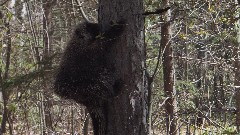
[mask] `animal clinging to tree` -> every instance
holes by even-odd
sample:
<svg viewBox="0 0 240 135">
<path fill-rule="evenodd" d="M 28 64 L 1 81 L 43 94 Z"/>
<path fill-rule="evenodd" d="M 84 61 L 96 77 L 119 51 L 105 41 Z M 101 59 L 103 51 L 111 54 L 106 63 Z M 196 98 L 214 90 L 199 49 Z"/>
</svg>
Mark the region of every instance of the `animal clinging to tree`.
<svg viewBox="0 0 240 135">
<path fill-rule="evenodd" d="M 95 135 L 105 134 L 106 130 L 107 114 L 107 110 L 106 106 L 109 100 L 116 96 L 119 92 L 121 81 L 115 78 L 115 70 L 113 65 L 109 64 L 108 60 L 111 59 L 107 54 L 111 51 L 111 48 L 115 45 L 122 33 L 124 29 L 124 25 L 123 21 L 119 22 L 111 25 L 109 29 L 101 33 L 97 23 L 91 23 L 85 22 L 78 25 L 75 29 L 67 45 L 64 53 L 56 76 L 54 85 L 56 94 L 67 99 L 71 99 L 77 102 L 86 106 L 91 116 Z"/>
</svg>

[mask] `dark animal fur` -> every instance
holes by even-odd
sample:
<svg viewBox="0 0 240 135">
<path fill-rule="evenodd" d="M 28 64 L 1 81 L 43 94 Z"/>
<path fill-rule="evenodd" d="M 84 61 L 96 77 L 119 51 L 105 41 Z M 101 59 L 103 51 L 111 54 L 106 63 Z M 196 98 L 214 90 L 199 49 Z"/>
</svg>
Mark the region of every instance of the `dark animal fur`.
<svg viewBox="0 0 240 135">
<path fill-rule="evenodd" d="M 106 131 L 107 114 L 107 110 L 106 105 L 109 99 L 113 98 L 117 94 L 118 89 L 114 89 L 119 86 L 119 81 L 116 81 L 114 74 L 114 68 L 107 62 L 109 58 L 107 55 L 116 41 L 117 41 L 123 30 L 123 24 L 119 23 L 111 26 L 109 30 L 105 31 L 101 35 L 98 24 L 92 23 L 80 23 L 76 28 L 67 46 L 61 61 L 59 70 L 56 76 L 55 85 L 55 91 L 58 95 L 67 99 L 71 99 L 86 106 L 92 118 L 94 130 L 95 135 L 104 135 Z"/>
</svg>

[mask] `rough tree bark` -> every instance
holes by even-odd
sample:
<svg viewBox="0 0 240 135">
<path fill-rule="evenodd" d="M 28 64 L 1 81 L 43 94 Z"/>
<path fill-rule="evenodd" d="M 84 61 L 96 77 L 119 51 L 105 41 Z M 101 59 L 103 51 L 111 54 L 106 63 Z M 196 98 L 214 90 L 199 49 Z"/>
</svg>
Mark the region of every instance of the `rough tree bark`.
<svg viewBox="0 0 240 135">
<path fill-rule="evenodd" d="M 126 27 L 125 31 L 123 35 L 119 37 L 119 42 L 113 47 L 112 51 L 108 54 L 111 59 L 108 64 L 112 64 L 116 72 L 115 77 L 123 81 L 123 86 L 121 90 L 119 95 L 111 101 L 108 105 L 108 123 L 107 127 L 108 131 L 107 135 L 147 135 L 147 114 L 148 110 L 147 105 L 147 88 L 146 67 L 145 63 L 146 55 L 144 43 L 144 23 L 142 14 L 143 12 L 143 0 L 133 0 L 129 1 L 123 0 L 99 0 L 99 22 L 102 30 L 106 30 L 111 21 L 117 21 L 121 19 L 126 19 Z"/>
<path fill-rule="evenodd" d="M 161 45 L 163 53 L 163 64 L 164 84 L 164 90 L 166 98 L 168 98 L 165 103 L 166 115 L 166 120 L 167 134 L 174 135 L 178 134 L 177 133 L 177 129 L 176 125 L 177 125 L 175 116 L 177 111 L 176 108 L 176 91 L 174 87 L 173 65 L 173 55 L 171 43 L 171 24 L 170 20 L 171 14 L 171 10 L 168 10 L 167 12 L 163 14 L 162 19 L 163 23 L 164 22 L 161 28 Z M 163 6 L 169 6 L 169 0 L 163 0 Z"/>
</svg>

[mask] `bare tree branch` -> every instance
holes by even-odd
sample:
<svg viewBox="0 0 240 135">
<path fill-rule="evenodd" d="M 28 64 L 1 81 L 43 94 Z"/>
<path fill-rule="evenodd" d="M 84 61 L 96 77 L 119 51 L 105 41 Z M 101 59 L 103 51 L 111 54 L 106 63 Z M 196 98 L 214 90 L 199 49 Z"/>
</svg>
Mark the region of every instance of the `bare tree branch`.
<svg viewBox="0 0 240 135">
<path fill-rule="evenodd" d="M 0 6 L 2 6 L 8 2 L 10 0 L 8 0 L 4 1 L 4 2 L 0 4 Z"/>
</svg>

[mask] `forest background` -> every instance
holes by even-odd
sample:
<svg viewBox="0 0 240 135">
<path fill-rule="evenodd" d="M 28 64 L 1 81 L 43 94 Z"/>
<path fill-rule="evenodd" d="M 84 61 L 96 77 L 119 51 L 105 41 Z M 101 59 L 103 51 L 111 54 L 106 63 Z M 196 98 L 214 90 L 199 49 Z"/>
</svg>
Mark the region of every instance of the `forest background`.
<svg viewBox="0 0 240 135">
<path fill-rule="evenodd" d="M 84 107 L 72 101 L 64 100 L 53 94 L 52 85 L 54 73 L 58 65 L 65 46 L 74 27 L 78 23 L 84 21 L 82 9 L 91 21 L 97 22 L 98 11 L 97 13 L 98 3 L 96 0 L 83 0 L 79 1 L 55 0 L 50 1 L 46 0 L 0 0 L 0 51 L 1 55 L 0 84 L 1 95 L 0 112 L 1 130 L 7 134 L 46 134 L 50 133 L 67 134 L 92 134 L 91 121 L 87 112 Z M 170 38 L 172 53 L 173 91 L 174 102 L 171 106 L 175 117 L 171 124 L 175 125 L 174 132 L 177 134 L 237 134 L 240 130 L 240 67 L 239 54 L 240 38 L 239 5 L 237 1 L 233 0 L 170 0 L 169 3 L 171 12 L 171 16 L 168 21 L 171 23 L 171 40 Z M 164 134 L 170 130 L 166 118 L 166 113 L 168 109 L 165 103 L 168 99 L 164 90 L 164 78 L 163 63 L 168 61 L 162 61 L 164 48 L 161 47 L 162 34 L 164 21 L 162 15 L 154 15 L 145 16 L 145 43 L 147 51 L 147 57 L 146 61 L 149 74 L 154 76 L 151 86 L 149 102 L 150 113 L 149 126 L 149 134 Z M 154 11 L 166 7 L 162 1 L 156 0 L 144 0 L 145 11 Z"/>
</svg>

